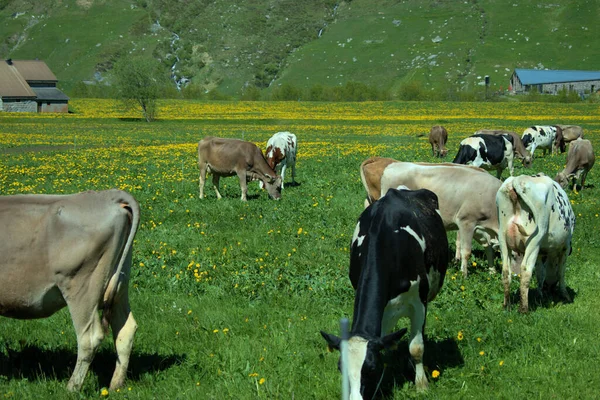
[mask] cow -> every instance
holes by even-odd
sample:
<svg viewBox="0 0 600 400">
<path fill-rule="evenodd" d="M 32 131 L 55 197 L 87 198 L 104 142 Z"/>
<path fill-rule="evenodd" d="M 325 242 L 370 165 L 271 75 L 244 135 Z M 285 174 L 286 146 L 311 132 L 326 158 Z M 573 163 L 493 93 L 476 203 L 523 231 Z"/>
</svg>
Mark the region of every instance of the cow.
<svg viewBox="0 0 600 400">
<path fill-rule="evenodd" d="M 137 325 L 130 310 L 128 291 L 132 254 L 132 245 L 140 220 L 140 209 L 136 200 L 127 192 L 114 189 L 100 192 L 91 191 L 67 195 L 22 195 L 0 196 L 0 220 L 3 227 L 0 231 L 0 315 L 20 319 L 46 318 L 67 306 L 71 315 L 77 338 L 77 362 L 67 387 L 72 392 L 80 389 L 96 352 L 111 325 L 117 353 L 116 367 L 109 388 L 115 390 L 124 384 Z M 101 320 L 98 314 L 99 309 L 103 311 Z"/>
<path fill-rule="evenodd" d="M 432 155 L 435 157 L 439 157 L 441 158 L 446 156 L 448 152 L 446 145 L 448 137 L 447 131 L 444 127 L 439 125 L 436 125 L 431 128 L 429 135 L 429 142 L 432 148 Z"/>
<path fill-rule="evenodd" d="M 521 137 L 515 132 L 504 130 L 498 130 L 482 129 L 475 132 L 475 135 L 483 134 L 500 135 L 509 135 L 512 139 L 511 143 L 512 143 L 514 152 L 514 156 L 522 161 L 523 166 L 526 168 L 530 168 L 532 163 L 531 154 L 527 150 L 523 144 Z"/>
<path fill-rule="evenodd" d="M 350 267 L 349 276 L 355 292 L 353 319 L 348 342 L 349 354 L 347 364 L 351 399 L 371 398 L 381 375 L 381 363 L 379 351 L 395 344 L 406 332 L 406 328 L 392 332 L 400 316 L 410 318 L 409 351 L 416 370 L 415 384 L 418 390 L 426 389 L 428 384 L 423 365 L 424 343 L 423 337 L 428 303 L 434 299 L 443 285 L 448 261 L 448 243 L 443 223 L 439 215 L 437 196 L 431 191 L 424 189 L 413 191 L 400 187 L 389 189 L 383 197 L 363 211 L 355 228 L 351 244 Z M 340 349 L 340 337 L 320 331 L 330 348 Z"/>
<path fill-rule="evenodd" d="M 555 151 L 557 152 L 558 149 L 560 149 L 561 153 L 564 153 L 566 149 L 566 144 L 579 138 L 583 138 L 583 130 L 581 126 L 573 125 L 556 125 L 557 129 L 560 129 L 561 134 L 561 138 L 555 141 Z"/>
<path fill-rule="evenodd" d="M 595 162 L 595 157 L 591 142 L 589 140 L 580 138 L 569 143 L 569 150 L 567 154 L 566 167 L 556 175 L 555 181 L 559 183 L 563 189 L 569 185 L 569 181 L 573 180 L 573 190 L 576 191 L 577 180 L 581 179 L 581 188 L 583 189 L 586 177 L 589 171 L 593 166 Z"/>
<path fill-rule="evenodd" d="M 522 137 L 523 144 L 530 153 L 533 160 L 534 156 L 534 153 L 537 148 L 543 149 L 543 156 L 548 151 L 552 152 L 554 147 L 557 134 L 557 128 L 554 126 L 533 126 L 524 130 Z"/>
<path fill-rule="evenodd" d="M 501 186 L 496 197 L 499 220 L 499 242 L 502 259 L 502 279 L 504 287 L 504 307 L 508 307 L 510 302 L 510 286 L 511 278 L 510 267 L 520 261 L 520 312 L 528 313 L 528 292 L 531 278 L 535 267 L 539 293 L 546 283 L 550 287 L 558 286 L 561 295 L 567 302 L 571 299 L 566 289 L 565 278 L 566 257 L 571 253 L 571 241 L 575 223 L 575 217 L 568 197 L 562 188 L 550 178 L 542 174 L 532 176 L 520 176 L 508 178 Z"/>
<path fill-rule="evenodd" d="M 425 189 L 431 190 L 438 196 L 441 215 L 446 231 L 458 230 L 455 258 L 461 262 L 461 272 L 467 277 L 467 264 L 471 254 L 473 237 L 485 248 L 490 271 L 494 271 L 493 264 L 494 253 L 493 247 L 497 245 L 498 220 L 496 207 L 494 206 L 496 193 L 502 182 L 480 168 L 448 163 L 418 163 L 402 162 L 389 158 L 374 157 L 364 161 L 360 168 L 361 179 L 367 193 L 366 205 L 373 203 L 391 188 L 404 185 L 412 190 Z"/>
<path fill-rule="evenodd" d="M 266 160 L 269 166 L 276 172 L 278 168 L 281 170 L 282 190 L 284 187 L 285 172 L 288 166 L 291 167 L 292 175 L 292 183 L 295 183 L 295 168 L 297 149 L 297 139 L 295 134 L 288 132 L 277 132 L 267 141 L 266 156 Z M 264 186 L 261 180 L 260 187 Z"/>
<path fill-rule="evenodd" d="M 220 177 L 227 177 L 237 175 L 240 181 L 242 201 L 247 201 L 247 182 L 257 179 L 263 182 L 270 196 L 277 201 L 281 198 L 282 179 L 273 170 L 268 164 L 260 149 L 253 143 L 242 140 L 212 137 L 206 137 L 198 143 L 198 163 L 200 171 L 199 183 L 200 199 L 204 198 L 204 187 L 207 171 L 213 174 L 212 182 L 218 199 L 222 198 L 219 189 L 219 183 Z"/>
<path fill-rule="evenodd" d="M 497 172 L 497 178 L 500 178 L 504 169 L 508 167 L 511 177 L 514 171 L 513 166 L 514 152 L 510 135 L 495 135 L 479 134 L 463 139 L 460 143 L 459 150 L 453 161 L 456 164 L 472 165 L 486 169 L 495 169 Z"/>
</svg>

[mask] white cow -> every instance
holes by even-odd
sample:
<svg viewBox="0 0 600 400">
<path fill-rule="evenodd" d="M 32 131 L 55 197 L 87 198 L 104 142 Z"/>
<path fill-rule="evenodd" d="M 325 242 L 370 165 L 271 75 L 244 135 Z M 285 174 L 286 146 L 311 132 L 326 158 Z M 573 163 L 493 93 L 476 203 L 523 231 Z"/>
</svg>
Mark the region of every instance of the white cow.
<svg viewBox="0 0 600 400">
<path fill-rule="evenodd" d="M 297 139 L 295 134 L 288 132 L 277 132 L 267 141 L 266 158 L 267 162 L 274 171 L 277 171 L 277 167 L 280 166 L 282 183 L 282 188 L 283 190 L 285 172 L 288 166 L 292 168 L 292 182 L 295 183 L 295 168 L 297 149 Z"/>
<path fill-rule="evenodd" d="M 537 148 L 543 149 L 543 154 L 545 155 L 547 150 L 552 153 L 557 134 L 557 128 L 554 126 L 533 126 L 528 128 L 523 132 L 522 139 L 523 143 L 528 151 L 531 153 L 531 157 L 534 158 L 534 153 Z"/>
<path fill-rule="evenodd" d="M 509 306 L 511 276 L 509 268 L 521 258 L 520 311 L 524 313 L 528 312 L 528 291 L 533 271 L 535 266 L 539 292 L 545 283 L 552 287 L 557 283 L 561 295 L 569 302 L 570 298 L 566 290 L 565 277 L 566 257 L 571 253 L 571 240 L 575 223 L 575 217 L 568 197 L 562 188 L 550 178 L 542 174 L 533 176 L 520 176 L 508 178 L 502 185 L 496 195 L 499 223 L 498 239 L 503 262 L 502 273 L 504 288 L 504 307 Z"/>
</svg>

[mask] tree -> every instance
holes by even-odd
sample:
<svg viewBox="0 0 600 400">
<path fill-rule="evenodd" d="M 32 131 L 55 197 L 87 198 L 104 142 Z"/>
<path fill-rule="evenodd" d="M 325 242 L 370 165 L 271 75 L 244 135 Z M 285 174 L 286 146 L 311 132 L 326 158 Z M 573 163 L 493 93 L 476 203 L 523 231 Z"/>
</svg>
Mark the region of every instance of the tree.
<svg viewBox="0 0 600 400">
<path fill-rule="evenodd" d="M 114 72 L 117 96 L 122 101 L 126 108 L 140 108 L 146 121 L 150 122 L 157 117 L 157 108 L 156 103 L 161 89 L 166 84 L 165 75 L 160 64 L 156 59 L 137 57 L 127 57 L 120 60 L 115 64 Z"/>
</svg>

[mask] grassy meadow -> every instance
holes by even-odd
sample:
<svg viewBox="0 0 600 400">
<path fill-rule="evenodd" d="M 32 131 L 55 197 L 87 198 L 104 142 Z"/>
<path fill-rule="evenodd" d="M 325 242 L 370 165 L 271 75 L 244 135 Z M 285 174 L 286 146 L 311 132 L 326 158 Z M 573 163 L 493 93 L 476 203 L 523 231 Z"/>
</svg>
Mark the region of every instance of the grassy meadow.
<svg viewBox="0 0 600 400">
<path fill-rule="evenodd" d="M 426 135 L 433 124 L 443 124 L 449 132 L 449 162 L 456 153 L 460 140 L 481 128 L 511 129 L 519 133 L 532 124 L 579 124 L 597 149 L 600 145 L 600 107 L 588 104 L 490 103 L 213 103 L 162 101 L 157 122 L 143 123 L 135 113 L 124 113 L 112 101 L 72 100 L 72 115 L 0 114 L 0 193 L 68 193 L 117 187 L 131 192 L 141 204 L 142 221 L 135 240 L 130 294 L 132 311 L 139 325 L 125 388 L 105 394 L 114 368 L 115 354 L 111 338 L 105 339 L 80 394 L 66 393 L 66 385 L 76 360 L 76 339 L 67 309 L 45 320 L 23 321 L 0 318 L 0 397 L 20 399 L 106 397 L 119 399 L 336 399 L 340 393 L 338 354 L 329 352 L 318 330 L 338 333 L 340 317 L 351 317 L 354 295 L 348 278 L 349 244 L 365 195 L 357 168 L 367 156 L 389 156 L 399 160 L 434 162 Z M 415 391 L 406 338 L 385 356 L 387 365 L 382 382 L 385 398 L 490 399 L 539 398 L 597 398 L 600 378 L 592 368 L 600 357 L 597 283 L 599 279 L 600 172 L 593 168 L 584 191 L 568 193 L 577 218 L 571 255 L 567 265 L 567 285 L 575 300 L 569 304 L 550 301 L 532 306 L 529 315 L 503 309 L 501 274 L 489 275 L 481 248 L 476 247 L 468 278 L 464 279 L 456 263 L 450 266 L 441 294 L 429 305 L 424 359 L 431 389 L 423 395 Z M 271 134 L 285 129 L 298 136 L 297 186 L 286 186 L 281 202 L 272 201 L 256 182 L 249 184 L 248 203 L 241 202 L 238 178 L 221 179 L 222 200 L 218 201 L 208 180 L 204 200 L 198 200 L 197 141 L 208 135 L 249 139 L 263 148 Z M 566 154 L 542 156 L 540 151 L 530 170 L 516 164 L 515 174 L 543 172 L 553 177 L 564 166 Z M 454 254 L 454 233 L 450 233 L 451 250 Z"/>
</svg>

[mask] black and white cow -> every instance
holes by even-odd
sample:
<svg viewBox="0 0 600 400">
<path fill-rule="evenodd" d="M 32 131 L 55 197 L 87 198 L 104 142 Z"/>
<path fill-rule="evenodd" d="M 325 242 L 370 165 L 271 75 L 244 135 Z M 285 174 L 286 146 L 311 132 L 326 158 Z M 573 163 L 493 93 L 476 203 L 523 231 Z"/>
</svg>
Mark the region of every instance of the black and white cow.
<svg viewBox="0 0 600 400">
<path fill-rule="evenodd" d="M 523 133 L 522 140 L 525 147 L 530 153 L 532 158 L 534 158 L 534 153 L 537 148 L 543 149 L 543 155 L 545 155 L 547 151 L 552 152 L 557 135 L 557 128 L 554 126 L 533 126 L 526 129 Z"/>
<path fill-rule="evenodd" d="M 351 244 L 350 279 L 356 292 L 353 319 L 348 345 L 349 353 L 347 366 L 350 383 L 350 399 L 371 398 L 381 375 L 380 350 L 396 343 L 406 333 L 406 328 L 390 334 L 400 317 L 409 317 L 411 321 L 409 349 L 416 371 L 415 383 L 418 389 L 425 389 L 428 383 L 423 366 L 424 343 L 423 336 L 428 302 L 434 299 L 442 286 L 448 262 L 448 243 L 443 223 L 439 213 L 437 195 L 426 189 L 411 191 L 402 186 L 398 190 L 390 188 L 385 195 L 364 210 L 357 223 Z M 339 350 L 340 338 L 322 331 L 322 335 L 331 347 Z"/>
<path fill-rule="evenodd" d="M 461 141 L 458 152 L 452 163 L 458 164 L 471 165 L 489 170 L 495 169 L 497 172 L 497 177 L 500 178 L 504 169 L 508 167 L 511 177 L 513 174 L 513 166 L 514 154 L 512 141 L 512 137 L 507 135 L 476 134 Z"/>
</svg>

